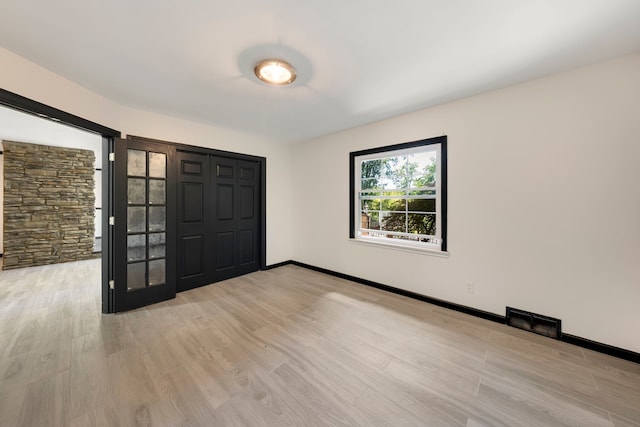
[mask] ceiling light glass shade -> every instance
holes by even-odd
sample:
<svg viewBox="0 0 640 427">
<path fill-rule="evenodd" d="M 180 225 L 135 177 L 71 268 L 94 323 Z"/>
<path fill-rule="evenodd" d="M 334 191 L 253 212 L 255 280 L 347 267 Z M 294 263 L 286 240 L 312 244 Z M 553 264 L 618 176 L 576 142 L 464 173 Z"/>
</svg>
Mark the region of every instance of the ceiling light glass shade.
<svg viewBox="0 0 640 427">
<path fill-rule="evenodd" d="M 254 71 L 256 76 L 261 80 L 267 83 L 275 85 L 287 85 L 292 83 L 296 78 L 296 71 L 289 63 L 279 60 L 265 60 L 258 63 L 255 67 Z"/>
</svg>

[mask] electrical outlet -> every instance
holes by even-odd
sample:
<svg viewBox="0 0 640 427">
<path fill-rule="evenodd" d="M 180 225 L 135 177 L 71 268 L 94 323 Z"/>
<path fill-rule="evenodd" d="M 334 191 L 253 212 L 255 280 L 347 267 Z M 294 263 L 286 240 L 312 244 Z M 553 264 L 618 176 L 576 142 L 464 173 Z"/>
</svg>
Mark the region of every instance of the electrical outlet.
<svg viewBox="0 0 640 427">
<path fill-rule="evenodd" d="M 465 285 L 465 289 L 467 293 L 469 293 L 473 294 L 475 291 L 474 283 L 470 281 L 467 281 Z"/>
</svg>

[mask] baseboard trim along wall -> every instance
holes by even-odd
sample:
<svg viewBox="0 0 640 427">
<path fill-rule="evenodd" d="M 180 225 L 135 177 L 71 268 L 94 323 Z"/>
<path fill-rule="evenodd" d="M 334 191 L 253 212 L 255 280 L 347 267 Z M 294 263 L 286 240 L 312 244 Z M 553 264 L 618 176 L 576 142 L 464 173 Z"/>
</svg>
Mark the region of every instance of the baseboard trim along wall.
<svg viewBox="0 0 640 427">
<path fill-rule="evenodd" d="M 265 266 L 262 270 L 269 270 L 284 266 L 293 264 L 293 261 L 289 260 L 290 261 L 285 261 L 274 264 L 269 265 Z"/>
<path fill-rule="evenodd" d="M 263 270 L 268 270 L 288 265 L 293 265 L 322 273 L 368 286 L 414 299 L 488 320 L 505 324 L 507 320 L 505 316 L 500 315 L 466 306 L 431 297 L 379 283 L 323 268 L 292 260 L 285 261 L 266 266 Z M 574 345 L 605 354 L 640 364 L 640 354 L 629 350 L 601 343 L 584 338 L 564 333 L 560 336 L 560 340 Z"/>
<path fill-rule="evenodd" d="M 640 354 L 632 351 L 594 341 L 581 337 L 563 333 L 561 339 L 562 341 L 582 347 L 591 350 L 637 363 L 640 364 Z"/>
</svg>

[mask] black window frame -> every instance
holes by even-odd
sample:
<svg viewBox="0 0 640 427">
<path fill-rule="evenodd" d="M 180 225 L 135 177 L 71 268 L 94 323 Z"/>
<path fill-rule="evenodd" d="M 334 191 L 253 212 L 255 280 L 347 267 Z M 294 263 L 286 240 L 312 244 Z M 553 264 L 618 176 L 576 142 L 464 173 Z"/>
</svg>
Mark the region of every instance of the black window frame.
<svg viewBox="0 0 640 427">
<path fill-rule="evenodd" d="M 362 156 L 407 149 L 438 144 L 440 145 L 440 157 L 439 161 L 440 173 L 440 186 L 441 220 L 441 229 L 440 237 L 442 241 L 438 252 L 446 252 L 448 245 L 447 231 L 448 227 L 447 216 L 448 185 L 447 172 L 448 169 L 447 146 L 448 139 L 446 135 L 403 143 L 396 144 L 351 152 L 349 154 L 349 178 L 350 182 L 349 199 L 349 238 L 356 240 L 356 184 L 355 180 L 356 164 L 356 159 Z M 424 249 L 434 251 L 435 250 L 426 248 Z"/>
</svg>

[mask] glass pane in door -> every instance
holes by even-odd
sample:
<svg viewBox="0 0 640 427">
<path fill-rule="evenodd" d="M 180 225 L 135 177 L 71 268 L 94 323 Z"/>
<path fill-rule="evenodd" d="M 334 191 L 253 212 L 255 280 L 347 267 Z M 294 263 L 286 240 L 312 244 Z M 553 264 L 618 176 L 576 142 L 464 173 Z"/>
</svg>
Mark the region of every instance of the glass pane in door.
<svg viewBox="0 0 640 427">
<path fill-rule="evenodd" d="M 149 235 L 149 259 L 164 258 L 166 255 L 166 237 L 165 233 L 153 233 Z"/>
<path fill-rule="evenodd" d="M 166 178 L 166 154 L 160 153 L 149 152 L 149 176 L 156 178 Z"/>
<path fill-rule="evenodd" d="M 134 207 L 130 206 L 127 210 L 127 229 L 128 233 L 138 233 L 146 231 L 146 207 Z"/>
<path fill-rule="evenodd" d="M 163 284 L 165 283 L 165 259 L 154 260 L 149 262 L 149 286 L 153 286 Z"/>
<path fill-rule="evenodd" d="M 127 269 L 127 287 L 128 291 L 145 288 L 145 271 L 146 267 L 145 262 L 134 263 L 128 264 Z"/>
<path fill-rule="evenodd" d="M 155 206 L 153 207 L 149 207 L 149 231 L 165 231 L 166 215 L 166 207 Z"/>
<path fill-rule="evenodd" d="M 147 176 L 146 169 L 147 171 L 146 160 L 146 151 L 140 150 L 129 149 L 128 152 L 127 171 L 127 175 L 132 176 Z"/>
<path fill-rule="evenodd" d="M 149 203 L 158 205 L 159 204 L 165 204 L 166 198 L 166 181 L 158 179 L 149 179 Z"/>
<path fill-rule="evenodd" d="M 146 237 L 143 233 L 138 235 L 129 235 L 127 238 L 127 258 L 128 262 L 144 260 L 146 259 Z"/>
<path fill-rule="evenodd" d="M 142 178 L 128 178 L 128 204 L 144 204 L 146 200 L 146 180 Z"/>
</svg>

